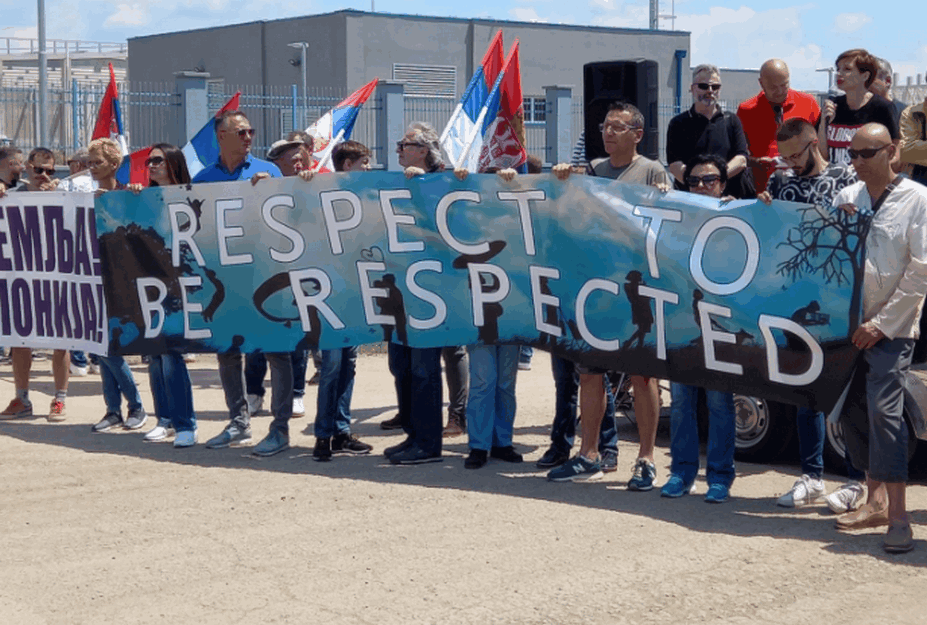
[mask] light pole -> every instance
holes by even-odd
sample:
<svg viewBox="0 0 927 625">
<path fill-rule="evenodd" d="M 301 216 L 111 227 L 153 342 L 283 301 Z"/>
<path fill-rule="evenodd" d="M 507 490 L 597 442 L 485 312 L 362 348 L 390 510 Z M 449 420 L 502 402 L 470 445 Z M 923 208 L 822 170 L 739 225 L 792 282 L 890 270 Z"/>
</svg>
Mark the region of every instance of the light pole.
<svg viewBox="0 0 927 625">
<path fill-rule="evenodd" d="M 47 125 L 47 114 L 46 114 L 48 94 L 47 89 L 47 65 L 46 42 L 45 19 L 45 4 L 44 0 L 38 0 L 37 8 L 38 16 L 37 28 L 38 32 L 38 43 L 39 47 L 38 54 L 39 76 L 39 100 L 38 104 L 39 110 L 39 145 L 43 147 L 47 147 L 46 143 Z"/>
<path fill-rule="evenodd" d="M 300 49 L 301 54 L 300 59 L 300 64 L 302 71 L 302 98 L 303 102 L 302 117 L 302 121 L 298 127 L 294 122 L 294 126 L 301 129 L 305 123 L 305 119 L 308 106 L 307 81 L 307 51 L 309 44 L 306 42 L 291 42 L 287 46 Z"/>
</svg>

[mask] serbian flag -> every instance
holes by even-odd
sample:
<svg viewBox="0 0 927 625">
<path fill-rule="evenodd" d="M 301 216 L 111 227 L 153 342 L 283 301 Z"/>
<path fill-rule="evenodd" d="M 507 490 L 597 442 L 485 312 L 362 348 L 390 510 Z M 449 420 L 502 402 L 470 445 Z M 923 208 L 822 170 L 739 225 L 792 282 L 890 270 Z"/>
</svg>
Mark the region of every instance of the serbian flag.
<svg viewBox="0 0 927 625">
<path fill-rule="evenodd" d="M 379 80 L 375 78 L 345 99 L 307 128 L 305 132 L 314 139 L 313 154 L 317 161 L 314 171 L 331 171 L 331 152 L 336 145 L 350 138 L 360 109 L 373 92 Z"/>
<path fill-rule="evenodd" d="M 110 81 L 101 102 L 92 136 L 92 140 L 100 138 L 111 138 L 117 141 L 124 156 L 129 153 L 126 142 L 118 96 L 118 91 L 112 63 L 109 63 Z"/>
<path fill-rule="evenodd" d="M 240 92 L 236 92 L 224 106 L 216 112 L 215 116 L 206 123 L 182 149 L 191 178 L 195 177 L 199 172 L 219 159 L 219 148 L 216 133 L 217 118 L 224 112 L 239 109 Z"/>
<path fill-rule="evenodd" d="M 527 163 L 527 152 L 524 145 L 525 140 L 523 99 L 520 75 L 519 50 L 519 42 L 516 38 L 503 67 L 501 82 L 500 104 L 495 118 L 491 120 L 489 128 L 484 134 L 482 147 L 479 154 L 478 171 L 484 171 L 488 168 L 517 168 Z"/>
<path fill-rule="evenodd" d="M 461 99 L 441 135 L 440 144 L 447 160 L 455 167 L 463 167 L 473 172 L 477 171 L 478 161 L 482 146 L 482 138 L 495 116 L 480 115 L 487 106 L 489 97 L 502 70 L 503 62 L 503 37 L 501 29 L 495 36 L 488 47 L 481 64 L 472 77 Z"/>
<path fill-rule="evenodd" d="M 137 183 L 147 187 L 149 183 L 148 169 L 146 164 L 151 148 L 145 147 L 124 157 L 122 162 L 116 173 L 116 180 L 121 184 Z"/>
</svg>

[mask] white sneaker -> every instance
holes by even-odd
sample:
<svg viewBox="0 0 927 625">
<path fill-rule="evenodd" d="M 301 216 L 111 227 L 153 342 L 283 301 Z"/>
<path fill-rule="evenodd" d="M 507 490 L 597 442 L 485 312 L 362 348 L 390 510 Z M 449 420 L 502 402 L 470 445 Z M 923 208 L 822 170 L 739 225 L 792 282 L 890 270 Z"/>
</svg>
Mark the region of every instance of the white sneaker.
<svg viewBox="0 0 927 625">
<path fill-rule="evenodd" d="M 825 494 L 825 488 L 821 479 L 813 478 L 805 473 L 800 479 L 795 482 L 791 490 L 780 497 L 777 501 L 777 505 L 788 508 L 800 508 L 818 502 Z"/>
<path fill-rule="evenodd" d="M 72 363 L 70 365 L 70 375 L 77 377 L 84 377 L 88 375 L 89 371 L 87 366 L 78 366 Z"/>
<path fill-rule="evenodd" d="M 155 442 L 163 440 L 174 434 L 174 430 L 171 426 L 164 427 L 166 426 L 157 425 L 156 427 L 146 433 L 144 437 L 144 441 L 149 442 Z"/>
<path fill-rule="evenodd" d="M 292 407 L 292 417 L 296 418 L 300 418 L 305 416 L 305 411 L 303 399 L 302 397 L 294 397 Z"/>
<path fill-rule="evenodd" d="M 99 365 L 94 363 L 90 363 L 88 368 L 90 374 L 100 374 L 100 367 Z"/>
<path fill-rule="evenodd" d="M 189 363 L 196 362 L 196 354 L 188 353 L 183 355 L 183 358 L 184 362 Z"/>
<path fill-rule="evenodd" d="M 829 508 L 836 514 L 841 514 L 856 510 L 861 506 L 864 501 L 865 490 L 862 484 L 856 481 L 849 481 L 838 488 L 824 498 Z"/>
<path fill-rule="evenodd" d="M 247 405 L 250 415 L 253 416 L 257 415 L 262 409 L 263 405 L 263 396 L 255 394 L 247 394 Z"/>
<path fill-rule="evenodd" d="M 195 446 L 197 442 L 197 430 L 178 432 L 173 444 L 174 448 L 183 448 Z"/>
</svg>

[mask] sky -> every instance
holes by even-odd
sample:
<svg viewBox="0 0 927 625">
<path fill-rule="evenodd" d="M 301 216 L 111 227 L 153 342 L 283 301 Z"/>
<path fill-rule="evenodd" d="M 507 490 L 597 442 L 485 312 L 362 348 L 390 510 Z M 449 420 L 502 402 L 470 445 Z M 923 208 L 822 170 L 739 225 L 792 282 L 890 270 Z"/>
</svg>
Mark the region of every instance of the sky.
<svg viewBox="0 0 927 625">
<path fill-rule="evenodd" d="M 827 73 L 815 70 L 831 66 L 839 52 L 860 46 L 890 61 L 902 84 L 910 77 L 927 72 L 927 31 L 924 27 L 922 4 L 909 0 L 889 2 L 894 14 L 874 10 L 883 7 L 869 0 L 843 0 L 836 2 L 782 0 L 777 8 L 755 0 L 675 0 L 660 0 L 660 14 L 675 14 L 675 20 L 661 19 L 660 28 L 691 32 L 691 66 L 707 62 L 723 68 L 751 69 L 759 67 L 767 58 L 780 57 L 790 65 L 794 89 L 827 90 Z M 343 2 L 332 0 L 46 0 L 47 38 L 121 42 L 136 36 L 259 20 L 270 20 L 348 9 L 393 13 L 635 28 L 649 27 L 649 4 L 647 0 L 577 0 L 568 3 L 561 0 L 472 0 L 456 3 L 436 3 L 425 0 L 375 0 Z M 36 3 L 17 0 L 0 0 L 0 37 L 36 37 Z M 523 63 L 531 53 L 522 50 Z"/>
</svg>

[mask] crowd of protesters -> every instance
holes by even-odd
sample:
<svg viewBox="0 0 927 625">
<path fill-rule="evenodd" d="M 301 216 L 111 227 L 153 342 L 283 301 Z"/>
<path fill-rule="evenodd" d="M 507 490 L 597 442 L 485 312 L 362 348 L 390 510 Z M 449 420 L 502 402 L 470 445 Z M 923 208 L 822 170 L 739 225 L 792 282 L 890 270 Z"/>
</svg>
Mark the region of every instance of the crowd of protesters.
<svg viewBox="0 0 927 625">
<path fill-rule="evenodd" d="M 693 106 L 670 121 L 666 139 L 667 167 L 638 153 L 645 126 L 642 112 L 629 103 L 613 103 L 600 125 L 606 156 L 589 162 L 554 165 L 557 179 L 583 174 L 728 199 L 790 200 L 860 212 L 872 221 L 867 238 L 863 293 L 864 323 L 852 329 L 852 343 L 865 353 L 865 375 L 854 385 L 842 422 L 847 441 L 846 468 L 849 480 L 828 495 L 822 482 L 825 415 L 805 407 L 797 410 L 802 476 L 776 503 L 790 509 L 824 503 L 837 514 L 838 529 L 888 527 L 882 547 L 893 554 L 914 548 L 905 502 L 909 429 L 902 415 L 904 377 L 912 362 L 927 285 L 927 187 L 927 102 L 904 106 L 890 99 L 891 67 L 861 48 L 842 53 L 836 60 L 836 83 L 844 94 L 824 101 L 791 89 L 786 63 L 773 58 L 760 67 L 760 92 L 733 112 L 721 110 L 721 71 L 709 64 L 693 68 L 691 87 Z M 383 429 L 403 429 L 404 440 L 384 451 L 391 464 L 419 464 L 442 461 L 442 439 L 466 433 L 470 447 L 463 466 L 476 470 L 491 461 L 523 462 L 513 440 L 518 369 L 530 368 L 530 352 L 517 345 L 478 344 L 460 347 L 416 348 L 390 341 L 387 360 L 395 382 L 398 414 L 380 424 Z M 617 468 L 617 427 L 613 372 L 586 367 L 552 354 L 555 406 L 550 445 L 537 462 L 552 482 L 594 481 Z M 272 421 L 268 433 L 250 449 L 257 456 L 271 456 L 289 448 L 289 422 L 306 414 L 303 399 L 310 352 L 244 354 L 234 349 L 217 355 L 229 421 L 222 432 L 204 443 L 210 450 L 252 443 L 251 417 L 263 411 L 264 377 L 270 368 Z M 322 173 L 312 136 L 296 131 L 274 143 L 263 161 L 250 153 L 255 130 L 244 113 L 228 110 L 216 120 L 219 159 L 191 178 L 181 149 L 164 143 L 152 145 L 146 164 L 151 186 L 246 180 L 257 186 L 270 177 L 295 176 L 307 181 Z M 705 502 L 718 504 L 728 500 L 734 479 L 735 420 L 733 395 L 671 383 L 670 471 L 659 493 L 675 499 L 694 492 L 699 465 L 697 406 L 702 392 L 709 412 Z M 55 154 L 37 147 L 25 159 L 15 147 L 0 148 L 0 192 L 143 190 L 138 185 L 120 186 L 115 175 L 123 157 L 116 142 L 99 138 L 68 160 L 72 175 L 88 169 L 91 177 L 55 180 Z M 131 370 L 121 356 L 72 354 L 55 349 L 52 364 L 56 392 L 48 410 L 48 421 L 65 420 L 68 377 L 99 371 L 105 413 L 92 431 L 143 430 L 149 420 Z M 324 463 L 337 454 L 362 455 L 373 451 L 350 428 L 357 347 L 312 353 L 318 386 L 312 458 Z M 169 440 L 180 449 L 198 444 L 193 389 L 183 353 L 170 351 L 147 356 L 155 420 L 144 441 Z M 628 490 L 652 491 L 658 478 L 653 453 L 661 403 L 657 379 L 629 376 L 640 442 Z M 395 147 L 407 179 L 444 170 L 438 134 L 429 124 L 412 123 Z M 27 347 L 9 350 L 16 394 L 0 417 L 13 420 L 34 415 L 28 385 L 33 354 Z M 372 153 L 359 142 L 346 141 L 333 148 L 332 162 L 335 172 L 367 171 Z M 650 305 L 638 292 L 643 276 L 632 270 L 624 287 L 637 327 L 648 328 L 654 323 Z M 527 171 L 540 172 L 540 162 L 533 158 L 528 169 L 491 171 L 507 182 Z M 442 356 L 450 395 L 447 424 L 443 417 Z M 581 448 L 571 457 L 579 408 Z M 692 306 L 697 319 L 704 294 L 696 289 Z M 453 170 L 462 180 L 469 172 Z"/>
</svg>

